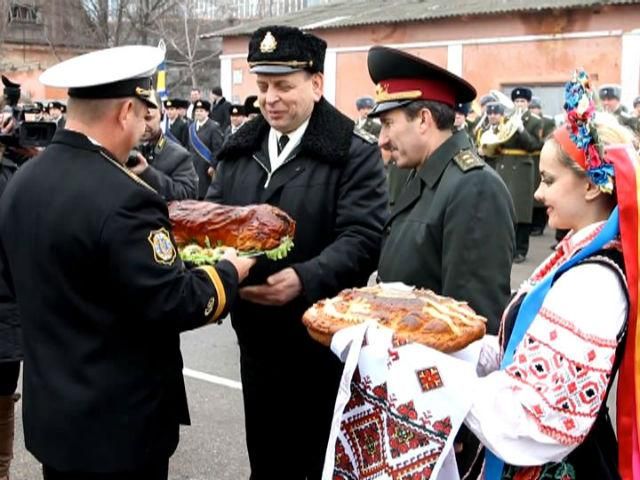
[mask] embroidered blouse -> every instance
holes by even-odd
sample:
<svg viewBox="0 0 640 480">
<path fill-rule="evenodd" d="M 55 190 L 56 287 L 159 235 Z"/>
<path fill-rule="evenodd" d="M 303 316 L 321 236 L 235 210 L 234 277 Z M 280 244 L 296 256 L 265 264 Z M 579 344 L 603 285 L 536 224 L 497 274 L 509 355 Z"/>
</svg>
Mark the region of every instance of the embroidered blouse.
<svg viewBox="0 0 640 480">
<path fill-rule="evenodd" d="M 484 349 L 480 360 L 485 371 L 496 370 L 477 381 L 473 393 L 475 400 L 465 422 L 480 441 L 508 464 L 527 466 L 561 461 L 584 440 L 595 420 L 606 395 L 619 335 L 625 323 L 628 309 L 625 288 L 615 270 L 599 263 L 584 263 L 572 267 L 555 281 L 544 300 L 543 305 L 516 351 L 513 364 L 504 370 L 497 370 L 501 356 L 495 336 L 493 349 Z M 521 287 L 506 311 L 548 273 L 553 271 L 592 240 L 602 229 L 604 221 L 586 227 L 564 239 L 550 257 L 541 264 Z"/>
</svg>

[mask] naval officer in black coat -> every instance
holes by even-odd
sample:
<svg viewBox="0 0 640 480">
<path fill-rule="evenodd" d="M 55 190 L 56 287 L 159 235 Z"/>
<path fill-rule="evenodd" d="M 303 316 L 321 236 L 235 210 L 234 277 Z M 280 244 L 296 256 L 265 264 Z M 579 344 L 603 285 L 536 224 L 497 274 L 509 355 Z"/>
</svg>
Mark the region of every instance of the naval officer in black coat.
<svg viewBox="0 0 640 480">
<path fill-rule="evenodd" d="M 49 147 L 19 170 L 5 190 L 0 207 L 0 273 L 18 304 L 22 320 L 24 345 L 23 422 L 26 448 L 43 464 L 44 479 L 167 480 L 168 459 L 178 444 L 179 425 L 189 422 L 178 333 L 222 319 L 235 297 L 238 283 L 252 264 L 250 260 L 238 258 L 232 253 L 215 267 L 188 268 L 178 257 L 164 199 L 124 166 L 129 152 L 144 132 L 144 117 L 153 104 L 149 102 L 152 70 L 163 60 L 164 52 L 153 47 L 128 46 L 92 52 L 52 67 L 39 78 L 44 85 L 69 89 L 67 128 L 57 131 Z"/>
<path fill-rule="evenodd" d="M 247 439 L 252 479 L 320 480 L 342 365 L 330 350 L 311 339 L 301 321 L 302 314 L 314 302 L 335 295 L 344 288 L 364 285 L 377 262 L 387 201 L 384 171 L 378 148 L 368 134 L 363 136 L 352 121 L 337 110 L 323 96 L 323 72 L 326 43 L 319 38 L 293 27 L 274 26 L 258 29 L 250 39 L 248 60 L 260 91 L 258 101 L 263 114 L 246 123 L 228 139 L 221 153 L 218 171 L 207 198 L 220 203 L 238 205 L 269 203 L 285 211 L 297 221 L 293 251 L 279 262 L 259 261 L 240 293 L 241 299 L 230 315 L 239 341 Z"/>
</svg>

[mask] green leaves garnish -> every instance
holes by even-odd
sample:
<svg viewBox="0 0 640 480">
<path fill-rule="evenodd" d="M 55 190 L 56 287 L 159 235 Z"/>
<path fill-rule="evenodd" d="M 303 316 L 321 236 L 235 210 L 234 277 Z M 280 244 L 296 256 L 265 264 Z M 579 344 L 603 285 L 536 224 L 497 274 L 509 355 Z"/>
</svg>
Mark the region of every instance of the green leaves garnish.
<svg viewBox="0 0 640 480">
<path fill-rule="evenodd" d="M 210 240 L 206 236 L 205 241 L 206 248 L 195 244 L 188 245 L 179 249 L 179 253 L 182 260 L 197 265 L 212 265 L 218 262 L 222 257 L 227 247 L 221 246 L 220 242 L 217 242 L 217 246 L 212 248 Z M 280 245 L 273 249 L 265 251 L 258 251 L 238 252 L 239 257 L 252 257 L 261 255 L 265 255 L 269 260 L 280 260 L 286 257 L 294 245 L 292 239 L 288 237 L 284 237 L 281 241 Z"/>
</svg>

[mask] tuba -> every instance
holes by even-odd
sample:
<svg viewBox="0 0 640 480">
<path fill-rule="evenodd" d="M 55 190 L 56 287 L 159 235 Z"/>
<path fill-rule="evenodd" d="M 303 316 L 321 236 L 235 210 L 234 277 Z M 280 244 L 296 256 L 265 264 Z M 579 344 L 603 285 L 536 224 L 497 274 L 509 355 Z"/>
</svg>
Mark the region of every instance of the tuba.
<svg viewBox="0 0 640 480">
<path fill-rule="evenodd" d="M 491 90 L 490 94 L 496 98 L 498 102 L 502 104 L 505 108 L 505 115 L 508 115 L 507 120 L 496 126 L 492 126 L 480 135 L 479 144 L 483 155 L 490 156 L 494 156 L 501 145 L 511 139 L 516 132 L 519 124 L 519 120 L 525 112 L 515 108 L 514 104 L 509 97 L 497 90 Z"/>
</svg>

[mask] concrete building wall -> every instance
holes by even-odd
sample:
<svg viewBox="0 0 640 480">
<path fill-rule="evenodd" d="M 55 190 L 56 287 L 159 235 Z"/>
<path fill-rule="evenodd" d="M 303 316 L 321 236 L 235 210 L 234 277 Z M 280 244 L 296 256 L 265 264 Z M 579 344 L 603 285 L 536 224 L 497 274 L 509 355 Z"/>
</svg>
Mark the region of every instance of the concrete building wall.
<svg viewBox="0 0 640 480">
<path fill-rule="evenodd" d="M 326 97 L 351 118 L 356 114 L 354 102 L 359 95 L 373 95 L 374 87 L 369 78 L 366 66 L 367 51 L 371 46 L 379 44 L 400 48 L 453 70 L 461 69 L 460 73 L 476 87 L 481 96 L 490 89 L 516 84 L 557 85 L 566 81 L 574 68 L 583 66 L 590 73 L 595 84 L 622 83 L 624 101 L 629 102 L 640 90 L 640 13 L 637 5 L 624 6 L 610 6 L 589 9 L 506 15 L 458 17 L 433 21 L 318 30 L 313 33 L 327 40 L 329 52 L 336 57 L 335 78 L 325 79 L 325 84 L 335 85 L 335 95 L 332 91 Z M 246 68 L 248 37 L 224 37 L 222 61 L 231 61 L 235 70 L 242 70 L 242 83 L 225 82 L 233 89 L 225 96 L 242 98 L 255 92 L 255 79 Z"/>
</svg>

